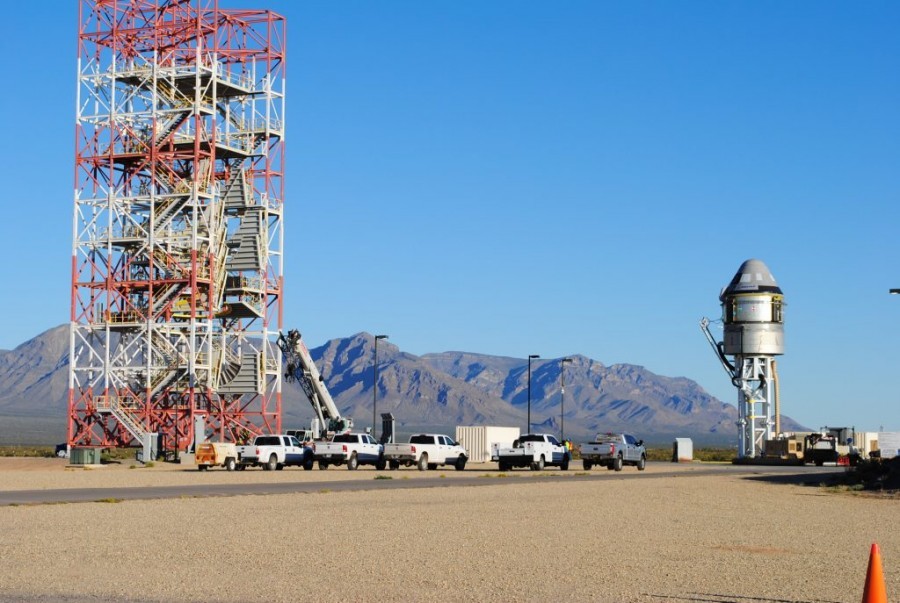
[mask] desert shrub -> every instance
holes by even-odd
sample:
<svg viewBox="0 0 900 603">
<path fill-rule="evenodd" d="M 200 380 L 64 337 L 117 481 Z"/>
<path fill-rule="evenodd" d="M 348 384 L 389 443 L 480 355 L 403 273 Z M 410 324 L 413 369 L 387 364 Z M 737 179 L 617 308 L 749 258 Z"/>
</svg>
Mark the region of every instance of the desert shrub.
<svg viewBox="0 0 900 603">
<path fill-rule="evenodd" d="M 0 456 L 5 457 L 28 457 L 51 458 L 55 456 L 55 452 L 54 447 L 46 446 L 0 446 Z"/>
</svg>

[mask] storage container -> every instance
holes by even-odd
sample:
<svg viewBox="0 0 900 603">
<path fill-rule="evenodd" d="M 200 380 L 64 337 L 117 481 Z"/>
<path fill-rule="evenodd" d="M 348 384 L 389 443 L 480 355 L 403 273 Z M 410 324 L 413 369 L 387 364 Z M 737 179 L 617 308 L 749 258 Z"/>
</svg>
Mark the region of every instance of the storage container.
<svg viewBox="0 0 900 603">
<path fill-rule="evenodd" d="M 456 439 L 467 451 L 469 455 L 469 462 L 479 463 L 491 461 L 491 448 L 493 443 L 498 443 L 504 446 L 511 446 L 513 441 L 520 437 L 520 428 L 514 427 L 490 426 L 456 426 Z"/>
</svg>

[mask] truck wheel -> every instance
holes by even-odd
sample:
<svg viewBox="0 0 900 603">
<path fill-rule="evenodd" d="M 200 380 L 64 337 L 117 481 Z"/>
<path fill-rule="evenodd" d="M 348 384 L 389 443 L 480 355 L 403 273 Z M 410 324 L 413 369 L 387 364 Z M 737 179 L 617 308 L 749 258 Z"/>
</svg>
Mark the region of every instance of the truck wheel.
<svg viewBox="0 0 900 603">
<path fill-rule="evenodd" d="M 427 453 L 422 453 L 418 461 L 417 468 L 421 471 L 425 471 L 428 467 L 428 457 Z"/>
<path fill-rule="evenodd" d="M 395 460 L 391 460 L 390 462 L 389 460 L 389 466 L 391 470 L 398 470 L 400 466 L 400 462 Z"/>
<path fill-rule="evenodd" d="M 328 468 L 328 464 L 324 462 L 320 461 L 318 465 L 319 465 L 319 470 L 325 470 Z"/>
<path fill-rule="evenodd" d="M 224 465 L 226 470 L 229 471 L 234 471 L 236 467 L 236 462 L 234 458 L 227 458 Z"/>
<path fill-rule="evenodd" d="M 303 469 L 308 471 L 313 469 L 314 465 L 314 462 L 312 458 L 311 458 L 303 462 Z"/>
<path fill-rule="evenodd" d="M 278 464 L 276 455 L 272 454 L 269 459 L 264 468 L 270 471 L 276 470 Z"/>
<path fill-rule="evenodd" d="M 429 463 L 428 466 L 428 470 L 433 470 L 431 471 L 437 470 L 438 466 L 438 464 L 436 463 Z"/>
<path fill-rule="evenodd" d="M 534 471 L 541 471 L 544 469 L 545 461 L 544 457 L 542 454 L 540 458 L 537 462 L 533 462 L 531 465 L 531 469 Z"/>
<path fill-rule="evenodd" d="M 376 470 L 381 471 L 385 469 L 387 464 L 387 461 L 382 457 L 376 462 L 375 466 Z"/>
<path fill-rule="evenodd" d="M 612 470 L 614 469 L 614 465 L 613 462 L 609 462 L 611 463 L 607 463 L 606 466 L 607 470 Z"/>
<path fill-rule="evenodd" d="M 464 471 L 467 460 L 468 459 L 464 456 L 459 456 L 455 464 L 455 469 L 458 471 Z"/>
<path fill-rule="evenodd" d="M 641 471 L 645 470 L 646 466 L 646 460 L 645 456 L 641 455 L 643 456 L 640 459 L 637 464 L 637 468 L 640 472 Z"/>
<path fill-rule="evenodd" d="M 281 463 L 278 463 L 276 466 L 276 470 L 280 471 L 284 469 L 285 465 Z"/>
<path fill-rule="evenodd" d="M 593 466 L 590 460 L 583 460 L 583 469 L 586 470 L 590 470 Z"/>
<path fill-rule="evenodd" d="M 560 465 L 560 469 L 563 471 L 567 471 L 569 468 L 569 456 L 565 455 Z"/>
<path fill-rule="evenodd" d="M 347 462 L 347 469 L 352 471 L 358 469 L 358 458 L 355 452 L 351 454 L 351 455 Z"/>
<path fill-rule="evenodd" d="M 199 465 L 198 468 L 199 471 L 205 471 L 208 469 L 208 465 Z"/>
<path fill-rule="evenodd" d="M 621 455 L 615 457 L 614 461 L 613 468 L 616 471 L 621 471 L 623 467 L 623 459 Z"/>
<path fill-rule="evenodd" d="M 499 471 L 504 472 L 508 471 L 510 470 L 510 466 L 506 463 L 500 462 L 499 465 Z"/>
</svg>

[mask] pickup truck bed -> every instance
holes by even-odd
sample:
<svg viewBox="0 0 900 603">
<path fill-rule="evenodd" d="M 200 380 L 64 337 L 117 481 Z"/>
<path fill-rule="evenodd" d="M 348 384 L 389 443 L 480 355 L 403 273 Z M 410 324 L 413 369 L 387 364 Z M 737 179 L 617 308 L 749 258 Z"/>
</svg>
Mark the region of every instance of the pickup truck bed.
<svg viewBox="0 0 900 603">
<path fill-rule="evenodd" d="M 375 441 L 369 434 L 344 433 L 335 435 L 331 442 L 317 442 L 314 446 L 314 458 L 318 463 L 320 470 L 325 470 L 331 465 L 346 465 L 348 470 L 355 470 L 360 465 L 373 465 L 379 470 L 385 469 L 386 463 L 383 454 L 382 446 Z"/>
<path fill-rule="evenodd" d="M 252 444 L 237 447 L 238 457 L 238 468 L 243 469 L 247 467 L 260 466 L 265 470 L 280 470 L 287 466 L 301 466 L 307 470 L 313 469 L 313 459 L 312 450 L 298 441 L 294 436 L 280 435 L 265 435 L 257 436 Z"/>
<path fill-rule="evenodd" d="M 640 470 L 644 470 L 646 466 L 646 453 L 642 441 L 629 434 L 609 434 L 598 434 L 593 442 L 582 444 L 580 448 L 583 466 L 585 470 L 589 470 L 595 465 L 605 466 L 609 470 L 621 471 L 624 465 L 634 465 Z"/>
<path fill-rule="evenodd" d="M 458 471 L 464 470 L 468 457 L 467 451 L 450 437 L 442 434 L 419 434 L 411 436 L 409 444 L 384 444 L 384 457 L 391 469 L 398 469 L 401 465 L 408 466 L 416 466 L 423 471 L 427 469 L 434 470 L 440 465 L 452 465 Z"/>
<path fill-rule="evenodd" d="M 492 455 L 492 460 L 498 462 L 499 470 L 504 471 L 519 467 L 529 467 L 533 470 L 542 470 L 547 466 L 557 466 L 563 471 L 568 470 L 571 456 L 567 448 L 558 442 L 555 437 L 549 434 L 524 434 L 510 447 L 498 447 Z"/>
</svg>

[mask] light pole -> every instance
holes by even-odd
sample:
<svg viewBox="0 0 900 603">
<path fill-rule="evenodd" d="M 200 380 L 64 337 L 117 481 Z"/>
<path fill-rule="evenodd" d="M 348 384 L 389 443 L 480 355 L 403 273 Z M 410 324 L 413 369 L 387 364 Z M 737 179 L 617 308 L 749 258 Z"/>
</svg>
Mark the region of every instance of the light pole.
<svg viewBox="0 0 900 603">
<path fill-rule="evenodd" d="M 560 440 L 564 441 L 564 403 L 565 385 L 564 374 L 565 364 L 574 362 L 571 357 L 563 357 L 560 362 L 561 399 L 561 436 Z"/>
<path fill-rule="evenodd" d="M 528 389 L 527 412 L 527 426 L 526 433 L 531 433 L 531 365 L 532 359 L 540 358 L 540 356 L 535 354 L 528 355 L 528 370 L 527 385 Z"/>
<path fill-rule="evenodd" d="M 376 433 L 376 419 L 377 393 L 378 371 L 378 362 L 377 357 L 378 341 L 382 339 L 387 339 L 388 335 L 374 335 L 374 358 L 373 362 L 374 368 L 373 395 L 373 413 L 372 436 L 375 437 Z"/>
</svg>

